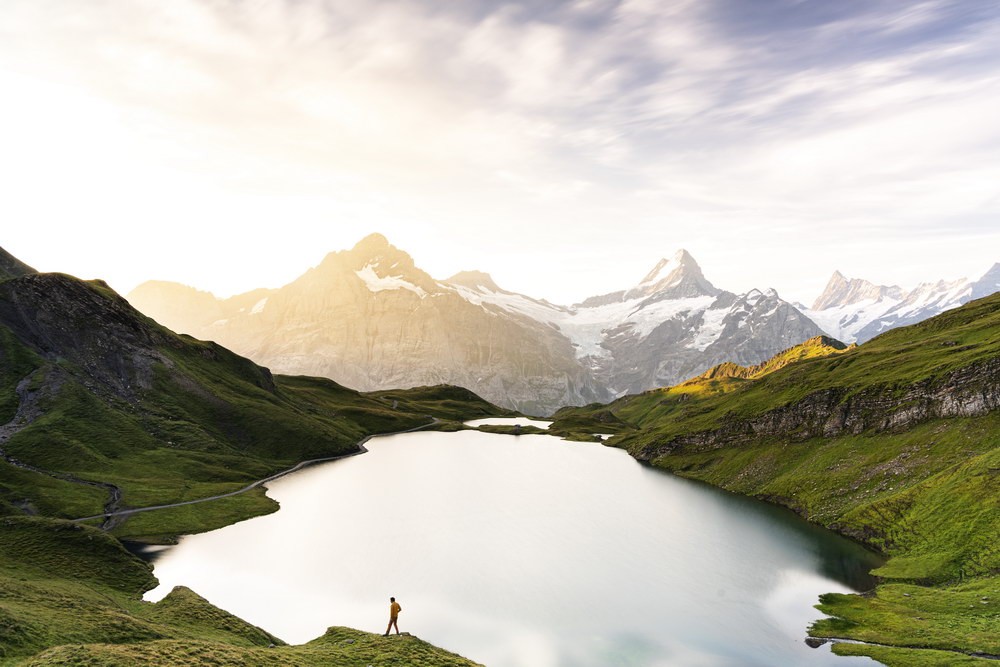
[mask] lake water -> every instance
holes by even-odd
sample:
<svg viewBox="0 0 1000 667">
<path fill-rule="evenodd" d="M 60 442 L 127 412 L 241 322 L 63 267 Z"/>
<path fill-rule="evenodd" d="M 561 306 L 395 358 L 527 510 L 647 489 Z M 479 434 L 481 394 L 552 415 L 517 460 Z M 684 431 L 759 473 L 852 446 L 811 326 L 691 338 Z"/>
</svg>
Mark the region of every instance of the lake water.
<svg viewBox="0 0 1000 667">
<path fill-rule="evenodd" d="M 187 585 L 214 603 L 295 644 L 316 638 L 330 625 L 344 625 L 375 632 L 385 631 L 390 595 L 402 604 L 399 628 L 491 667 L 692 667 L 878 664 L 865 658 L 838 658 L 825 647 L 810 649 L 803 642 L 819 593 L 870 588 L 867 572 L 879 560 L 850 542 L 810 525 L 786 511 L 642 466 L 624 452 L 593 443 L 571 443 L 546 435 L 509 436 L 467 431 L 452 433 L 419 432 L 371 439 L 367 454 L 306 469 L 269 484 L 269 495 L 282 503 L 280 512 L 187 538 L 155 559 L 155 573 L 162 585 L 146 597 L 158 600 L 175 585 Z"/>
</svg>

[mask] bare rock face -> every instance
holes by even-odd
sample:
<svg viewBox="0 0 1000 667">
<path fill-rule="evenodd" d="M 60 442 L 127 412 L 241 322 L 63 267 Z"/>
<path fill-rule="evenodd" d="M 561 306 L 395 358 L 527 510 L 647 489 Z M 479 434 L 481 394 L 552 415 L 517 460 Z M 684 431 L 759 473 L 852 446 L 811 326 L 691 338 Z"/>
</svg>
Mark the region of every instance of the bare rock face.
<svg viewBox="0 0 1000 667">
<path fill-rule="evenodd" d="M 988 359 L 954 371 L 940 378 L 909 385 L 903 393 L 892 387 L 875 388 L 854 394 L 843 388 L 817 391 L 792 404 L 786 405 L 749 419 L 728 421 L 722 428 L 684 435 L 667 442 L 653 445 L 636 455 L 643 460 L 650 460 L 675 449 L 709 449 L 746 444 L 760 438 L 784 438 L 799 442 L 818 437 L 826 438 L 866 432 L 903 432 L 931 419 L 979 416 L 1000 409 L 1000 360 Z"/>
</svg>

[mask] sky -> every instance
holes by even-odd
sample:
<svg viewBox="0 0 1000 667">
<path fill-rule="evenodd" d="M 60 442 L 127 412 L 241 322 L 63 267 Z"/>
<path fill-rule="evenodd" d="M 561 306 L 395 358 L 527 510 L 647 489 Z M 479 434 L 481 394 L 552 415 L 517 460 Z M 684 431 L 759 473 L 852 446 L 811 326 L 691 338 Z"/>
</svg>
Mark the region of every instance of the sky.
<svg viewBox="0 0 1000 667">
<path fill-rule="evenodd" d="M 716 286 L 734 291 L 773 287 L 785 298 L 811 303 L 833 271 L 909 288 L 924 280 L 976 278 L 1000 259 L 1000 9 L 995 0 L 549 0 L 500 2 L 477 0 L 3 0 L 0 14 L 0 246 L 39 269 L 104 279 L 123 294 L 146 279 L 174 280 L 226 296 L 259 287 L 278 287 L 372 232 L 381 232 L 437 279 L 469 269 L 487 271 L 504 288 L 564 304 L 636 284 L 660 258 L 686 247 Z"/>
</svg>

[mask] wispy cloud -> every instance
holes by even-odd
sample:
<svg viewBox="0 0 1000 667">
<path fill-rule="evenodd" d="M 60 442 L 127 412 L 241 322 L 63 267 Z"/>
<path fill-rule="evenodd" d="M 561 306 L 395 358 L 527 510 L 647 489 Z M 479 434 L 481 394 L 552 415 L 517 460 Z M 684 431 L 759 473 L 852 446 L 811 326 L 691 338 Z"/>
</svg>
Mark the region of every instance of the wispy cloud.
<svg viewBox="0 0 1000 667">
<path fill-rule="evenodd" d="M 999 213 L 1000 9 L 974 0 L 804 2 L 721 0 L 599 0 L 441 3 L 417 0 L 191 0 L 71 3 L 54 0 L 8 0 L 0 10 L 0 78 L 12 101 L 0 113 L 5 146 L 0 172 L 15 193 L 3 214 L 50 219 L 68 212 L 53 201 L 38 205 L 40 173 L 46 188 L 66 188 L 84 199 L 114 180 L 137 194 L 131 205 L 113 204 L 123 226 L 143 199 L 164 199 L 159 215 L 193 221 L 200 207 L 236 211 L 263 226 L 263 210 L 260 197 L 312 203 L 294 207 L 311 226 L 333 211 L 401 234 L 421 251 L 416 225 L 455 239 L 442 258 L 476 235 L 467 229 L 472 219 L 550 244 L 566 237 L 565 222 L 595 246 L 591 254 L 665 253 L 684 240 L 711 252 L 714 238 L 750 243 L 769 227 L 805 237 L 816 225 L 905 243 L 914 228 L 953 236 L 996 233 Z M 554 293 L 593 288 L 591 275 L 567 269 Z M 760 270 L 753 281 L 788 281 L 803 265 L 790 262 L 786 272 Z M 782 241 L 793 253 L 816 256 L 815 245 Z M 622 238 L 622 224 L 643 241 L 637 246 Z M 344 243 L 359 230 L 346 224 Z"/>
</svg>

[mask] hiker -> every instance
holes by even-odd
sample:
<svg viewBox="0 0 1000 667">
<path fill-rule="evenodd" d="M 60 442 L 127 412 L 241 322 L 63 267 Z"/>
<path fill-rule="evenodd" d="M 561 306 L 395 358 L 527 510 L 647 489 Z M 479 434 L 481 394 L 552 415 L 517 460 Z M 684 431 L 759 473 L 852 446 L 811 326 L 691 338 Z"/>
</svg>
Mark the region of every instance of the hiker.
<svg viewBox="0 0 1000 667">
<path fill-rule="evenodd" d="M 395 597 L 390 597 L 390 617 L 389 624 L 383 636 L 389 636 L 389 630 L 395 625 L 397 635 L 400 634 L 398 627 L 398 615 L 402 608 L 400 604 L 396 602 Z"/>
</svg>

